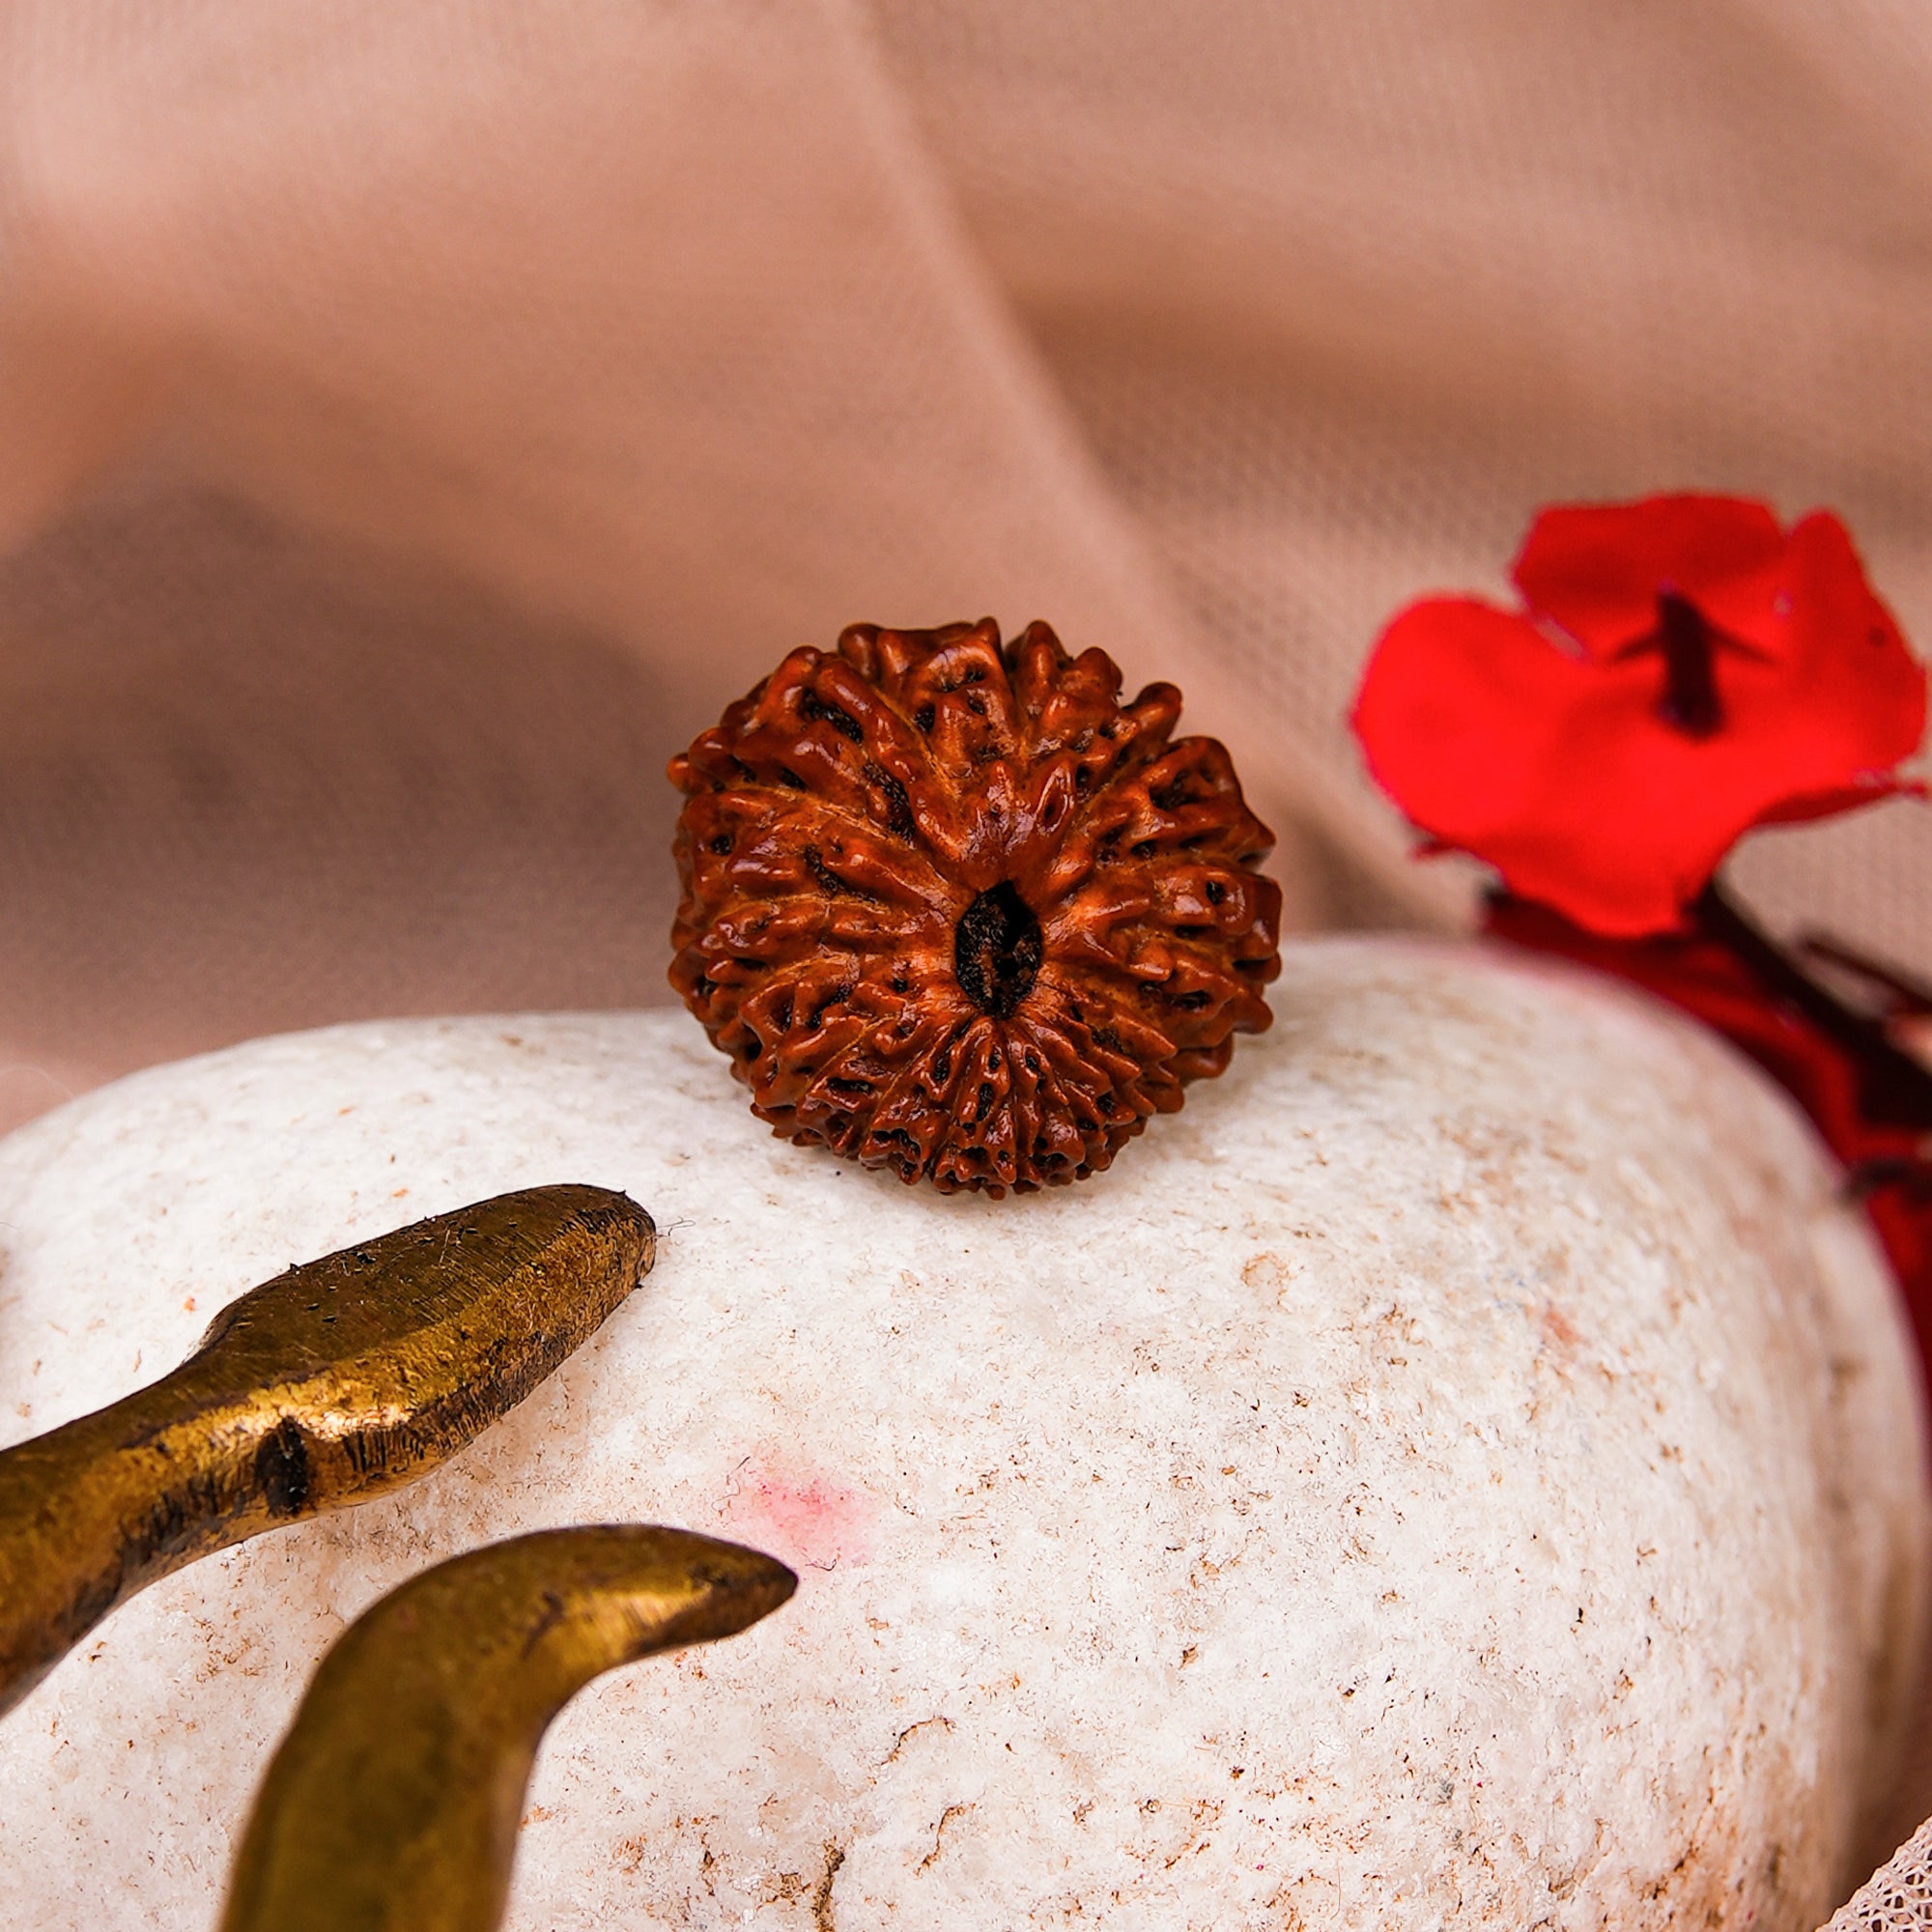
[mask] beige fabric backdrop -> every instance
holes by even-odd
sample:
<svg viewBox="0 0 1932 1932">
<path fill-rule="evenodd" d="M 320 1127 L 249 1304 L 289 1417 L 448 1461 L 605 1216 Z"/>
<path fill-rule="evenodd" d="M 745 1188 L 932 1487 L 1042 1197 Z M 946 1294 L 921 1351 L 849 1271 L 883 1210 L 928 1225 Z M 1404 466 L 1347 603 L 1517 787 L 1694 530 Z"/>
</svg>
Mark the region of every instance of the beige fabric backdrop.
<svg viewBox="0 0 1932 1932">
<path fill-rule="evenodd" d="M 1425 587 L 1492 584 L 1538 500 L 1694 483 L 1841 507 L 1911 628 L 1932 639 L 1932 341 L 1923 325 L 1932 260 L 1932 17 L 1911 0 L 1661 0 L 1610 9 L 1582 0 L 1184 0 L 883 1 L 396 0 L 13 0 L 0 25 L 0 1120 L 150 1058 L 351 1013 L 662 998 L 669 753 L 794 641 L 829 639 L 843 621 L 1045 616 L 1143 677 L 1176 675 L 1287 835 L 1280 867 L 1304 923 L 1453 918 L 1467 874 L 1406 866 L 1402 829 L 1363 783 L 1339 722 L 1361 653 L 1386 611 Z M 1775 914 L 1801 907 L 1932 971 L 1931 819 L 1893 806 L 1859 823 L 1760 838 L 1743 873 Z"/>
<path fill-rule="evenodd" d="M 0 14 L 0 1121 L 136 1065 L 267 1030 L 367 1013 L 659 1000 L 668 906 L 667 756 L 787 648 L 860 618 L 1041 617 L 1189 692 L 1190 721 L 1226 738 L 1285 843 L 1279 867 L 1302 923 L 1455 920 L 1470 874 L 1406 865 L 1401 829 L 1361 781 L 1340 718 L 1378 619 L 1424 588 L 1493 585 L 1538 501 L 1699 485 L 1840 508 L 1911 632 L 1932 644 L 1932 14 L 1919 0 L 12 0 Z M 1741 877 L 1776 919 L 1804 912 L 1932 974 L 1932 815 L 1895 805 L 1855 822 L 1760 838 Z"/>
</svg>

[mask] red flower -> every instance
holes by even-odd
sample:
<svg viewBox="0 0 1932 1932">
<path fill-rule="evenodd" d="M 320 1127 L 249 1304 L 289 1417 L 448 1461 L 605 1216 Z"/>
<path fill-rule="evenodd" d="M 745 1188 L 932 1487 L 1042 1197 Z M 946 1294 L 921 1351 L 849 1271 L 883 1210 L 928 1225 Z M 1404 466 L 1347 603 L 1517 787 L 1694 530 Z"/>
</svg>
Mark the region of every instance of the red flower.
<svg viewBox="0 0 1932 1932">
<path fill-rule="evenodd" d="M 1926 675 L 1868 583 L 1845 527 L 1830 513 L 1814 512 L 1784 533 L 1767 505 L 1740 498 L 1677 494 L 1622 505 L 1555 507 L 1538 516 L 1511 573 L 1526 608 L 1514 612 L 1472 598 L 1427 598 L 1399 613 L 1378 641 L 1351 717 L 1374 778 L 1436 846 L 1466 851 L 1493 866 L 1511 889 L 1603 935 L 1634 936 L 1676 929 L 1733 842 L 1754 825 L 1820 816 L 1912 788 L 1893 769 L 1916 750 L 1925 727 Z"/>
</svg>

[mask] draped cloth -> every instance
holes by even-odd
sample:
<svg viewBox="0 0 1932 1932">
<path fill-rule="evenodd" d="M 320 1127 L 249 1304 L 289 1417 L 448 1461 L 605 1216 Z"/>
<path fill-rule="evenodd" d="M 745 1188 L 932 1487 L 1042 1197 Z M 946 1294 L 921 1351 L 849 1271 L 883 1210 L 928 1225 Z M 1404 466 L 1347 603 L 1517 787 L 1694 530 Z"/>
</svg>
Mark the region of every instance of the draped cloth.
<svg viewBox="0 0 1932 1932">
<path fill-rule="evenodd" d="M 1342 722 L 1364 649 L 1392 607 L 1427 589 L 1502 590 L 1502 568 L 1538 502 L 1709 487 L 1841 511 L 1909 634 L 1932 645 L 1931 17 L 1912 0 L 1717 0 L 1698 8 L 1548 0 L 1225 1 L 657 0 L 11 0 L 0 13 L 0 1122 L 134 1066 L 266 1031 L 377 1013 L 637 1004 L 666 997 L 670 754 L 795 643 L 830 643 L 843 623 L 1036 618 L 1188 694 L 1187 724 L 1225 739 L 1279 847 L 1291 924 L 1458 924 L 1473 870 L 1410 864 L 1405 831 L 1364 781 Z M 1932 817 L 1906 803 L 1751 842 L 1736 881 L 1773 925 L 1804 920 L 1932 976 Z"/>
</svg>

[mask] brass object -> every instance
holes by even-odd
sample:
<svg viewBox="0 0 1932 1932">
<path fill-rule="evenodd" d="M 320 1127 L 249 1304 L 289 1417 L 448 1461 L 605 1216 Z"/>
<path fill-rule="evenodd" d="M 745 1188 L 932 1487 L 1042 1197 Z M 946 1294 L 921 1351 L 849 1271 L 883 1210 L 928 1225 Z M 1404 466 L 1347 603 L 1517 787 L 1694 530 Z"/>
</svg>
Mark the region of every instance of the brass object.
<svg viewBox="0 0 1932 1932">
<path fill-rule="evenodd" d="M 623 1195 L 588 1185 L 554 1185 L 500 1196 L 298 1266 L 243 1295 L 217 1316 L 195 1354 L 153 1386 L 0 1454 L 0 1712 L 17 1702 L 94 1624 L 134 1592 L 205 1555 L 289 1521 L 371 1498 L 430 1471 L 520 1402 L 602 1323 L 652 1265 L 656 1234 L 648 1214 Z"/>
<path fill-rule="evenodd" d="M 507 1895 L 524 1796 L 539 1741 L 552 1719 L 595 1675 L 658 1651 L 734 1634 L 787 1601 L 797 1582 L 776 1560 L 733 1545 L 677 1530 L 633 1526 L 590 1526 L 536 1533 L 468 1553 L 416 1577 L 363 1614 L 325 1658 L 261 1788 L 235 1867 L 220 1932 L 489 1932 L 498 1924 Z"/>
</svg>

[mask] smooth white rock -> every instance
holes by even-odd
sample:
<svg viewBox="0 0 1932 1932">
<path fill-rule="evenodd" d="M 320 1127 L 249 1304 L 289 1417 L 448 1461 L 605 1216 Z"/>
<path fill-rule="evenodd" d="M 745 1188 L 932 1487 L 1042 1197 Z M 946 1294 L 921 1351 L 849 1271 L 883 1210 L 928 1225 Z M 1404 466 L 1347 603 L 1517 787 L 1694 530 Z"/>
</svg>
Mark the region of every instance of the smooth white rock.
<svg viewBox="0 0 1932 1932">
<path fill-rule="evenodd" d="M 767 1547 L 802 1570 L 795 1602 L 743 1639 L 618 1672 L 585 1691 L 554 1728 L 532 1785 L 509 1924 L 520 1932 L 687 1925 L 1003 1932 L 1015 1927 L 1813 1926 L 1830 1908 L 1911 1662 L 1928 1553 L 1922 1420 L 1900 1321 L 1871 1246 L 1785 1103 L 1709 1037 L 1592 984 L 1447 950 L 1339 941 L 1291 951 L 1274 1028 L 1090 1184 L 1020 1201 L 945 1200 L 769 1138 L 696 1026 L 679 1013 L 392 1022 L 270 1040 L 132 1077 L 0 1143 L 0 1418 L 12 1441 L 111 1400 L 172 1365 L 225 1300 L 292 1262 L 501 1189 L 572 1179 L 627 1188 L 664 1232 L 658 1270 L 592 1343 L 503 1426 L 416 1490 L 208 1561 L 124 1607 L 0 1727 L 0 1896 L 17 1932 L 210 1927 L 253 1783 L 318 1655 L 373 1597 L 440 1556 L 532 1526 L 604 1518 L 675 1522 Z"/>
</svg>

